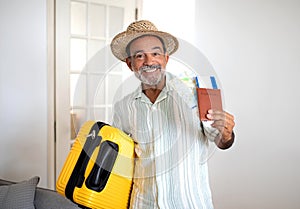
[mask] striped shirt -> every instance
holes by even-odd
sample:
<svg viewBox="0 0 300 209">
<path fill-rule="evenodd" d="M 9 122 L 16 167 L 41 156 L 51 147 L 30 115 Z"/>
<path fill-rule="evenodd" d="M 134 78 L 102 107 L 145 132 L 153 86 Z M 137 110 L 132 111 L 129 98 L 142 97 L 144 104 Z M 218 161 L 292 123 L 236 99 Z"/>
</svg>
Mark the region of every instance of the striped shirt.
<svg viewBox="0 0 300 209">
<path fill-rule="evenodd" d="M 131 135 L 135 142 L 135 151 L 136 155 L 132 194 L 131 195 L 130 208 L 139 209 L 154 209 L 158 208 L 163 209 L 213 209 L 211 193 L 209 185 L 207 162 L 208 152 L 208 141 L 213 141 L 218 133 L 217 129 L 203 127 L 199 119 L 198 110 L 193 92 L 172 74 L 166 72 L 166 85 L 154 103 L 151 102 L 142 91 L 141 86 L 135 91 L 116 103 L 114 107 L 114 119 L 113 125 L 118 128 Z"/>
</svg>

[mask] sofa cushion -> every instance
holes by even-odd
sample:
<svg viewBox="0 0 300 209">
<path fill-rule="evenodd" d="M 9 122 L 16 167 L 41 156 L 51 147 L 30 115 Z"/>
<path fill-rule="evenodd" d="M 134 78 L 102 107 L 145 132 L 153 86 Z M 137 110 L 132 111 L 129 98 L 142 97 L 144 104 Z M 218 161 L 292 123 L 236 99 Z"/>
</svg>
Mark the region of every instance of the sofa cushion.
<svg viewBox="0 0 300 209">
<path fill-rule="evenodd" d="M 35 205 L 36 209 L 79 209 L 79 208 L 76 204 L 72 202 L 68 199 L 59 194 L 55 191 L 43 188 L 37 188 L 36 192 L 35 201 Z"/>
<path fill-rule="evenodd" d="M 39 181 L 39 177 L 36 176 L 28 180 L 13 184 L 9 185 L 4 185 L 0 186 L 0 208 L 5 209 L 17 208 L 30 209 L 35 209 L 34 204 L 34 199 L 35 195 L 36 187 Z"/>
</svg>

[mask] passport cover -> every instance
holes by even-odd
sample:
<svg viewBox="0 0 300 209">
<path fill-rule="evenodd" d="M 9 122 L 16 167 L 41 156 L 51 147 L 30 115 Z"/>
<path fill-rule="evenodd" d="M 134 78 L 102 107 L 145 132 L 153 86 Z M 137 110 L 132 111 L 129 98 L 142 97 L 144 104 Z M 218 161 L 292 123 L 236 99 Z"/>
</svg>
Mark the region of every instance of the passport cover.
<svg viewBox="0 0 300 209">
<path fill-rule="evenodd" d="M 208 110 L 211 109 L 218 110 L 222 110 L 222 104 L 221 93 L 220 89 L 216 89 L 200 88 L 196 88 L 197 92 L 198 105 L 199 111 L 200 120 L 203 121 L 211 120 L 206 117 L 207 113 L 208 115 Z"/>
</svg>

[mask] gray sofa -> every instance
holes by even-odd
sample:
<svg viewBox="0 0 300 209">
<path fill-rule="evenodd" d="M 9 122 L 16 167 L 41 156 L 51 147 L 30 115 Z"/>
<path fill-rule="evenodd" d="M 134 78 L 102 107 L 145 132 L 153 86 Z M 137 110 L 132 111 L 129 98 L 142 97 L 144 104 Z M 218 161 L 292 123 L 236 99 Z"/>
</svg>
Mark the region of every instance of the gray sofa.
<svg viewBox="0 0 300 209">
<path fill-rule="evenodd" d="M 37 177 L 32 178 L 32 179 L 16 183 L 0 179 L 0 208 L 3 209 L 19 209 L 17 208 L 24 209 L 78 209 L 78 206 L 62 196 L 56 192 L 52 190 L 42 188 L 35 186 L 38 184 L 39 178 Z"/>
</svg>

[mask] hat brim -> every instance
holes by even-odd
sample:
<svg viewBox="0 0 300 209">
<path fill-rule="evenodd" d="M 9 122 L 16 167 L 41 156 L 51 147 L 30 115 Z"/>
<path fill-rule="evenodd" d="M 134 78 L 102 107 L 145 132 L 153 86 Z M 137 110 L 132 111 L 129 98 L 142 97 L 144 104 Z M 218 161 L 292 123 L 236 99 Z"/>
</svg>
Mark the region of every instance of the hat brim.
<svg viewBox="0 0 300 209">
<path fill-rule="evenodd" d="M 165 45 L 166 51 L 169 55 L 173 54 L 178 48 L 178 41 L 175 37 L 168 33 L 160 31 L 154 31 L 136 32 L 138 31 L 131 32 L 125 31 L 121 33 L 115 36 L 115 37 L 112 41 L 110 46 L 111 46 L 112 53 L 121 61 L 125 61 L 128 56 L 126 49 L 127 45 L 133 40 L 141 36 L 148 35 L 156 36 L 160 37 L 163 41 Z"/>
</svg>

